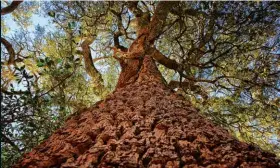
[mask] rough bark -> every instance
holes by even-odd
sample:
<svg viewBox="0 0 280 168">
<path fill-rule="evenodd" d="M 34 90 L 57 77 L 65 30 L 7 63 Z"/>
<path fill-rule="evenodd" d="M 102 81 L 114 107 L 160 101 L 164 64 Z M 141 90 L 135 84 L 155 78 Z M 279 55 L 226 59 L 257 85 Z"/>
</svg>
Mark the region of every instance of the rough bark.
<svg viewBox="0 0 280 168">
<path fill-rule="evenodd" d="M 59 129 L 49 138 L 30 152 L 26 154 L 18 164 L 14 168 L 25 167 L 61 167 L 65 168 L 84 167 L 144 167 L 159 168 L 163 167 L 176 168 L 182 167 L 186 168 L 207 167 L 211 168 L 230 167 L 279 167 L 278 162 L 274 154 L 263 151 L 255 146 L 238 141 L 233 137 L 224 129 L 215 125 L 203 117 L 182 97 L 173 92 L 166 84 L 156 66 L 153 59 L 166 61 L 157 51 L 151 52 L 153 41 L 161 34 L 157 30 L 161 29 L 168 14 L 162 11 L 168 11 L 168 7 L 163 5 L 161 1 L 157 9 L 161 11 L 156 11 L 150 24 L 140 30 L 138 38 L 134 42 L 127 51 L 117 51 L 124 54 L 123 58 L 115 57 L 120 61 L 122 69 L 117 86 L 115 91 L 104 100 L 89 108 L 69 117 L 64 126 Z M 137 12 L 137 7 L 133 2 L 130 7 L 135 12 Z"/>
<path fill-rule="evenodd" d="M 150 56 L 145 56 L 142 62 L 140 69 L 134 82 L 119 88 L 105 99 L 94 106 L 70 117 L 63 126 L 59 129 L 48 139 L 29 153 L 25 154 L 23 158 L 15 167 L 61 167 L 65 168 L 78 167 L 151 167 L 155 168 L 164 167 L 186 167 L 184 168 L 196 167 L 279 167 L 275 155 L 261 150 L 255 146 L 238 141 L 233 137 L 224 129 L 215 125 L 206 119 L 199 115 L 197 110 L 192 107 L 191 104 L 175 93 L 166 86 L 159 72 Z"/>
</svg>

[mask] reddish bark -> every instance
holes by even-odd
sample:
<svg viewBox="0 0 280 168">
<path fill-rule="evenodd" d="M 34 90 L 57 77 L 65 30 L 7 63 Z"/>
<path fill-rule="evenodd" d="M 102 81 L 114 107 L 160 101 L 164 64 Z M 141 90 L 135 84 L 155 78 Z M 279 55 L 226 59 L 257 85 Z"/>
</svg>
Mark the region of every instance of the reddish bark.
<svg viewBox="0 0 280 168">
<path fill-rule="evenodd" d="M 118 82 L 116 87 L 119 88 L 123 87 L 128 84 L 134 82 L 137 78 L 137 74 L 138 74 L 142 63 L 140 59 L 123 59 L 125 60 L 120 60 L 120 62 L 122 70 L 119 77 Z"/>
<path fill-rule="evenodd" d="M 167 167 L 182 167 L 186 168 L 207 167 L 217 168 L 224 167 L 279 167 L 278 162 L 274 154 L 265 152 L 254 146 L 238 141 L 233 137 L 224 129 L 215 125 L 200 115 L 197 110 L 192 107 L 190 103 L 186 101 L 167 87 L 152 58 L 166 62 L 170 62 L 170 60 L 165 60 L 162 55 L 152 47 L 153 42 L 160 34 L 160 30 L 168 13 L 161 11 L 168 11 L 168 7 L 163 5 L 160 1 L 158 9 L 153 17 L 151 22 L 137 33 L 138 37 L 125 54 L 125 58 L 119 58 L 122 68 L 122 70 L 116 90 L 104 100 L 74 116 L 70 116 L 62 128 L 57 130 L 52 136 L 29 153 L 25 154 L 23 158 L 15 167 L 61 167 L 65 168 L 78 167 L 146 167 L 156 168 Z M 133 11 L 138 12 L 134 2 L 130 7 Z"/>
<path fill-rule="evenodd" d="M 75 116 L 71 116 L 66 122 L 64 126 L 58 130 L 48 139 L 23 157 L 23 159 L 14 167 L 62 167 L 66 168 L 77 167 L 169 167 L 218 167 L 279 167 L 278 162 L 273 154 L 265 152 L 254 146 L 239 141 L 234 138 L 224 129 L 215 125 L 198 114 L 197 110 L 192 107 L 190 103 L 185 101 L 166 86 L 151 57 L 145 56 L 141 67 L 134 82 L 117 88 L 115 92 L 91 108 L 81 112 Z"/>
</svg>

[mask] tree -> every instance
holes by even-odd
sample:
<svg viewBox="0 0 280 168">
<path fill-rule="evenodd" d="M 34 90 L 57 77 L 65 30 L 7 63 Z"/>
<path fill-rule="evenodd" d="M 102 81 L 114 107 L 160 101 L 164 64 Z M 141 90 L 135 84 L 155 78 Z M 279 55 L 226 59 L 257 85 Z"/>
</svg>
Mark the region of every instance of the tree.
<svg viewBox="0 0 280 168">
<path fill-rule="evenodd" d="M 194 3 L 163 2 L 153 3 L 140 2 L 118 3 L 96 3 L 96 8 L 87 7 L 88 2 L 75 2 L 76 7 L 69 3 L 54 2 L 51 6 L 47 6 L 49 16 L 53 17 L 56 23 L 67 29 L 74 30 L 75 24 L 84 25 L 94 22 L 94 28 L 90 30 L 84 26 L 81 34 L 86 35 L 77 38 L 82 40 L 81 51 L 77 49 L 77 54 L 81 52 L 85 63 L 85 69 L 93 79 L 101 79 L 99 74 L 90 58 L 89 46 L 93 41 L 93 33 L 102 33 L 111 29 L 112 25 L 116 27 L 110 37 L 113 42 L 113 57 L 120 62 L 121 70 L 115 92 L 92 107 L 78 112 L 69 117 L 64 126 L 59 129 L 48 139 L 25 156 L 15 167 L 33 166 L 42 167 L 59 166 L 66 167 L 97 166 L 160 167 L 164 165 L 168 167 L 194 167 L 198 166 L 227 167 L 250 167 L 254 166 L 271 167 L 277 167 L 277 161 L 274 155 L 263 151 L 254 146 L 238 141 L 222 128 L 212 123 L 200 115 L 193 106 L 197 105 L 201 109 L 208 107 L 212 118 L 220 118 L 225 115 L 230 116 L 221 120 L 226 125 L 235 127 L 236 123 L 248 126 L 269 121 L 278 121 L 277 106 L 270 99 L 279 98 L 279 78 L 278 57 L 273 50 L 279 44 L 269 37 L 273 37 L 277 29 L 277 24 L 271 20 L 279 15 L 279 6 L 274 3 L 206 3 L 202 2 Z M 163 65 L 167 68 L 175 70 L 177 81 L 166 82 L 158 70 L 155 62 Z M 260 120 L 258 112 L 252 113 L 241 113 L 257 107 L 270 107 L 267 121 Z M 75 31 L 64 31 L 70 43 L 70 57 L 75 49 L 71 40 L 76 36 Z M 192 93 L 197 100 L 201 97 L 202 102 L 184 101 Z M 224 95 L 210 96 L 216 91 L 221 89 Z M 94 81 L 95 87 L 103 88 L 99 81 Z M 182 95 L 175 94 L 174 88 L 179 88 L 177 92 L 183 91 Z M 108 20 L 104 23 L 98 19 L 106 16 Z M 77 22 L 65 22 L 68 16 Z M 249 93 L 253 95 L 249 99 L 244 95 Z M 211 106 L 218 102 L 222 107 Z M 259 30 L 270 29 L 262 34 Z M 165 45 L 173 47 L 168 49 Z M 89 12 L 91 10 L 97 13 Z M 250 104 L 249 108 L 245 107 Z"/>
<path fill-rule="evenodd" d="M 34 15 L 38 18 L 40 3 L 30 1 L 26 1 L 18 6 L 13 12 L 7 15 L 1 16 L 1 38 L 5 38 L 9 43 L 10 48 L 14 51 L 14 55 L 11 55 L 1 40 L 1 167 L 11 167 L 19 158 L 24 153 L 29 151 L 45 139 L 62 124 L 68 115 L 81 109 L 88 107 L 106 95 L 109 91 L 113 90 L 116 80 L 111 77 L 116 76 L 116 61 L 110 58 L 106 60 L 111 66 L 107 69 L 110 74 L 103 75 L 104 84 L 106 88 L 96 87 L 94 82 L 88 78 L 79 55 L 72 55 L 73 49 L 71 36 L 68 36 L 60 31 L 49 32 L 47 27 L 43 27 L 32 23 Z M 6 21 L 10 16 L 15 22 L 16 26 L 9 27 L 10 23 Z M 102 63 L 102 59 L 95 59 L 92 61 L 96 64 Z M 10 64 L 11 57 L 15 59 L 14 63 Z M 2 7 L 7 2 L 1 1 Z M 34 31 L 29 29 L 34 24 Z M 18 26 L 18 29 L 14 28 Z"/>
</svg>

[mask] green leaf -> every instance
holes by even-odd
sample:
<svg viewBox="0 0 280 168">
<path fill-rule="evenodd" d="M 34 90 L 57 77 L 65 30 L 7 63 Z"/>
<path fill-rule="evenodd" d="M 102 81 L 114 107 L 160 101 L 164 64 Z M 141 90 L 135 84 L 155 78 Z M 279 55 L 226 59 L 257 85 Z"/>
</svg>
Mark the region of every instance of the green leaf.
<svg viewBox="0 0 280 168">
<path fill-rule="evenodd" d="M 25 77 L 29 79 L 33 78 L 33 75 L 29 76 L 27 76 Z"/>
<path fill-rule="evenodd" d="M 65 66 L 65 68 L 68 68 L 66 69 L 71 68 L 71 65 L 67 63 Z"/>
<path fill-rule="evenodd" d="M 68 22 L 68 28 L 70 29 L 74 29 L 76 26 L 76 22 Z"/>
<path fill-rule="evenodd" d="M 47 13 L 49 14 L 48 15 L 51 17 L 55 17 L 55 12 L 51 11 Z"/>
<path fill-rule="evenodd" d="M 62 63 L 63 61 L 63 59 L 59 58 L 58 60 L 57 58 L 57 63 Z"/>
<path fill-rule="evenodd" d="M 21 72 L 25 67 L 25 65 L 23 65 L 20 69 Z"/>
<path fill-rule="evenodd" d="M 22 80 L 22 77 L 21 79 L 17 79 L 17 83 L 19 84 Z"/>
<path fill-rule="evenodd" d="M 37 65 L 38 67 L 42 67 L 46 64 L 43 62 L 38 62 Z"/>
<path fill-rule="evenodd" d="M 46 61 L 48 63 L 50 60 L 49 56 L 48 58 L 47 56 L 45 59 L 45 63 Z"/>
</svg>

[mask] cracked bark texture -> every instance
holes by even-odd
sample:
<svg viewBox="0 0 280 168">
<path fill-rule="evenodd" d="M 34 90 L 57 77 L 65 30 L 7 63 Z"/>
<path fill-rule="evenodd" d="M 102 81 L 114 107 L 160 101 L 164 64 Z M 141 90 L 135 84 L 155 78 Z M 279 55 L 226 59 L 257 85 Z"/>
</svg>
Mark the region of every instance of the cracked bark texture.
<svg viewBox="0 0 280 168">
<path fill-rule="evenodd" d="M 256 167 L 279 167 L 278 162 L 274 154 L 262 151 L 258 147 L 238 141 L 233 137 L 224 129 L 215 125 L 211 122 L 200 115 L 197 110 L 193 108 L 191 104 L 168 88 L 165 84 L 151 57 L 145 56 L 139 71 L 130 83 L 118 88 L 104 100 L 96 104 L 96 105 L 77 114 L 69 117 L 64 126 L 57 130 L 52 136 L 30 152 L 26 154 L 20 162 L 13 167 L 17 168 L 54 167 L 71 168 L 82 167 L 80 168 L 99 167 L 101 168 L 120 167 L 180 168 L 178 167 L 189 168 L 206 167 L 211 168 Z"/>
</svg>

